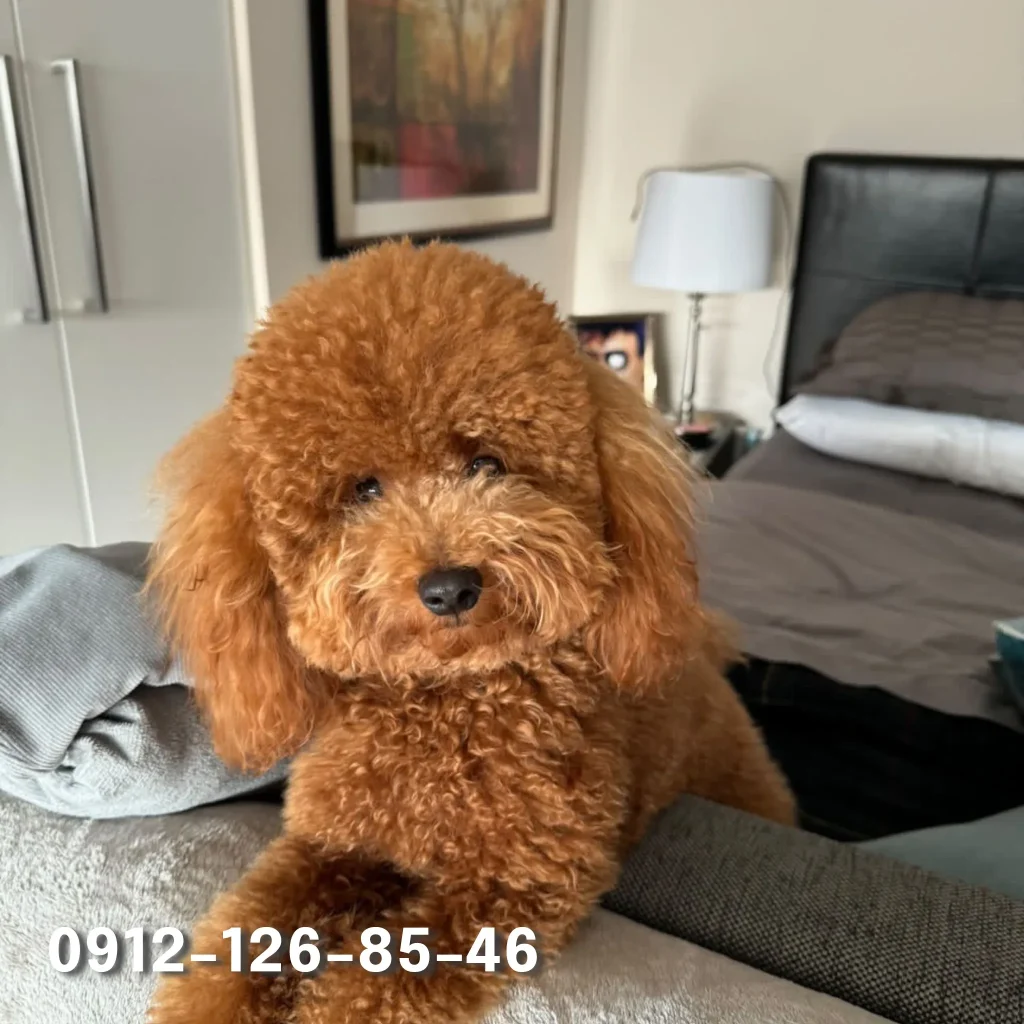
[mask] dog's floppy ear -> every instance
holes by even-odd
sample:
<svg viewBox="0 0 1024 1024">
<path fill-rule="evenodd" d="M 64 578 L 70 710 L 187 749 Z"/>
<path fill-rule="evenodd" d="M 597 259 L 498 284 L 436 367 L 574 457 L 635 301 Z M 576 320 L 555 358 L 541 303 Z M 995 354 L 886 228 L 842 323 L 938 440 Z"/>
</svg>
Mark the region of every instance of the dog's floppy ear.
<svg viewBox="0 0 1024 1024">
<path fill-rule="evenodd" d="M 663 420 L 634 388 L 594 361 L 584 357 L 592 399 L 596 409 L 595 436 L 604 505 L 606 538 L 618 575 L 587 635 L 588 647 L 613 678 L 625 686 L 637 688 L 661 680 L 681 665 L 703 640 L 704 617 L 697 600 L 697 576 L 691 548 L 693 479 L 682 448 Z"/>
<path fill-rule="evenodd" d="M 168 499 L 168 515 L 151 557 L 149 587 L 155 592 L 173 649 L 180 654 L 192 677 L 197 698 L 210 727 L 217 752 L 228 764 L 259 771 L 294 751 L 307 738 L 312 726 L 313 698 L 307 673 L 287 640 L 266 555 L 258 544 L 245 492 L 243 469 L 229 442 L 229 421 L 226 409 L 200 424 L 163 460 L 156 483 Z"/>
</svg>

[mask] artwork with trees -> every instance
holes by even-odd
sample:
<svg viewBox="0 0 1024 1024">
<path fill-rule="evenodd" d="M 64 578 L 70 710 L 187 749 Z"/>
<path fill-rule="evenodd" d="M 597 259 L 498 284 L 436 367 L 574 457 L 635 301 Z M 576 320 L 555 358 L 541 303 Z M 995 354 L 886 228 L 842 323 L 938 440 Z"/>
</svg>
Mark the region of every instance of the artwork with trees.
<svg viewBox="0 0 1024 1024">
<path fill-rule="evenodd" d="M 542 86 L 547 0 L 347 0 L 348 60 L 351 110 L 352 202 L 364 203 L 384 200 L 496 195 L 535 191 L 541 171 Z"/>
</svg>

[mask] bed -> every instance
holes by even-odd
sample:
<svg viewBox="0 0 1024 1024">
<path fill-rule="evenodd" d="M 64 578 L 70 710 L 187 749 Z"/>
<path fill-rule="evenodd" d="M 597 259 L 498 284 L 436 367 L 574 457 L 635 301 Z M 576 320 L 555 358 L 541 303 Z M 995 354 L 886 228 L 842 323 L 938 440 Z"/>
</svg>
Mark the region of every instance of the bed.
<svg viewBox="0 0 1024 1024">
<path fill-rule="evenodd" d="M 704 599 L 729 613 L 740 625 L 740 643 L 749 658 L 731 676 L 797 791 L 807 828 L 836 838 L 860 839 L 975 818 L 1024 803 L 1024 739 L 1020 714 L 1010 703 L 990 663 L 993 619 L 1024 610 L 1024 500 L 822 455 L 779 429 L 716 485 L 702 534 Z M 807 168 L 789 329 L 781 379 L 780 405 L 789 401 L 824 362 L 839 334 L 857 315 L 887 297 L 915 292 L 1020 299 L 1024 288 L 1024 163 L 827 154 L 812 157 Z"/>
</svg>

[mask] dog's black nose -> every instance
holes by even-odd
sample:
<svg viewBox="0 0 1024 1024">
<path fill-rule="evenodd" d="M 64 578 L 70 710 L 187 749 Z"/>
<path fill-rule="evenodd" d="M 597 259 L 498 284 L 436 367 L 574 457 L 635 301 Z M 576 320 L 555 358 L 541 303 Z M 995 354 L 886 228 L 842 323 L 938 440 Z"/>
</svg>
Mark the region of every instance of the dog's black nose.
<svg viewBox="0 0 1024 1024">
<path fill-rule="evenodd" d="M 483 585 L 483 580 L 479 571 L 473 567 L 436 568 L 421 576 L 418 585 L 418 593 L 423 604 L 434 614 L 440 616 L 451 616 L 467 612 L 477 604 Z"/>
</svg>

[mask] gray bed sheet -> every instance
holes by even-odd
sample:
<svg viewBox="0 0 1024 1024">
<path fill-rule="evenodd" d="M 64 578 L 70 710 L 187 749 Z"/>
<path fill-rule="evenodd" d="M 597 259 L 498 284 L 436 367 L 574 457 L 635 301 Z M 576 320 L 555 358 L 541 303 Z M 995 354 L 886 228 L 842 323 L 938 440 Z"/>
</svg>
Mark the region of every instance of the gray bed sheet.
<svg viewBox="0 0 1024 1024">
<path fill-rule="evenodd" d="M 994 654 L 994 620 L 1024 612 L 1024 504 L 1008 498 L 821 456 L 780 433 L 739 463 L 735 472 L 711 486 L 698 535 L 698 557 L 703 601 L 730 616 L 739 626 L 739 643 L 745 654 L 772 662 L 801 664 L 845 684 L 879 687 L 912 702 L 952 714 L 984 718 L 1021 731 L 1022 721 L 989 662 Z"/>
<path fill-rule="evenodd" d="M 768 483 L 849 499 L 903 513 L 954 524 L 976 531 L 988 537 L 1024 544 L 1024 501 L 951 483 L 852 462 L 822 454 L 804 445 L 782 430 L 778 431 L 740 460 L 728 475 L 728 479 Z"/>
</svg>

